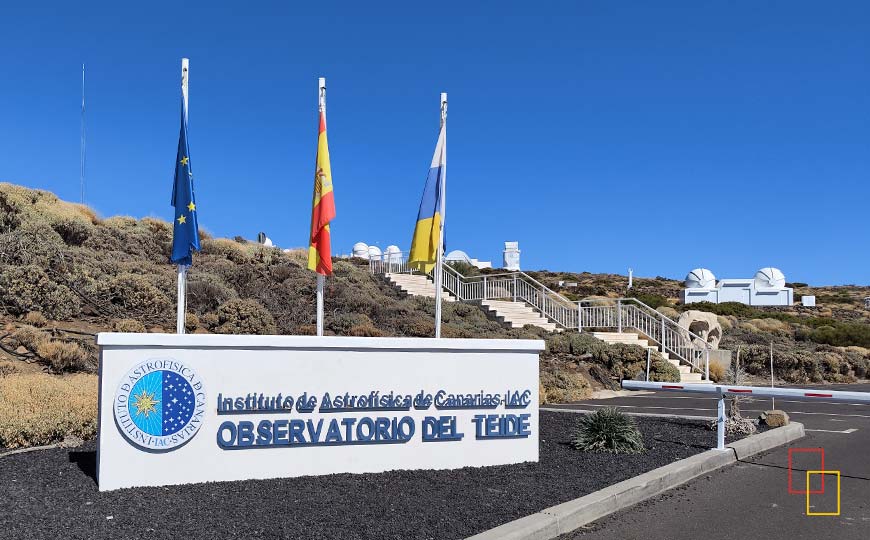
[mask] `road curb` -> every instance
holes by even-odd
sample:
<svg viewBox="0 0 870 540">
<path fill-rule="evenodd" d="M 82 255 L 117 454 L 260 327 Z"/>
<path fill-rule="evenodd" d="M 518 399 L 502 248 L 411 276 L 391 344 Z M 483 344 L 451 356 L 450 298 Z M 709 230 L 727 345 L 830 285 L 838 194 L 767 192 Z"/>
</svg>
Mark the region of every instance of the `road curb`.
<svg viewBox="0 0 870 540">
<path fill-rule="evenodd" d="M 775 429 L 729 444 L 726 451 L 710 450 L 653 470 L 576 499 L 552 507 L 472 536 L 465 540 L 549 540 L 617 511 L 622 510 L 689 481 L 699 476 L 759 453 L 804 437 L 804 426 L 798 422 Z"/>
</svg>

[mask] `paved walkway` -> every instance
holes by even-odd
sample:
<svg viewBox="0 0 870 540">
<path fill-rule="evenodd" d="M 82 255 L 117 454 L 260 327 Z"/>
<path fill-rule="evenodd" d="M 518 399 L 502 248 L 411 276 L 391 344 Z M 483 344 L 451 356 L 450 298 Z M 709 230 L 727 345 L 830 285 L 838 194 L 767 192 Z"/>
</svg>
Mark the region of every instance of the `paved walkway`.
<svg viewBox="0 0 870 540">
<path fill-rule="evenodd" d="M 867 540 L 870 536 L 870 406 L 859 404 L 776 400 L 777 408 L 786 410 L 792 419 L 805 424 L 807 436 L 790 446 L 794 448 L 824 448 L 826 470 L 841 470 L 841 514 L 837 516 L 806 516 L 806 494 L 788 494 L 788 450 L 784 447 L 702 477 L 652 500 L 610 516 L 563 537 L 559 540 L 649 540 L 748 539 Z M 591 410 L 604 406 L 617 406 L 627 412 L 703 416 L 715 416 L 716 401 L 710 398 L 668 393 L 640 393 L 634 396 L 584 402 L 564 407 Z M 807 470 L 821 468 L 817 453 L 795 453 L 794 458 L 793 490 L 804 490 Z M 836 506 L 836 484 L 834 476 L 825 476 L 824 494 L 810 495 L 810 512 L 834 511 Z M 770 399 L 747 398 L 742 409 L 748 417 L 770 408 Z M 857 385 L 832 385 L 824 387 L 833 390 L 870 391 L 870 384 Z M 816 476 L 811 489 L 822 491 Z"/>
</svg>

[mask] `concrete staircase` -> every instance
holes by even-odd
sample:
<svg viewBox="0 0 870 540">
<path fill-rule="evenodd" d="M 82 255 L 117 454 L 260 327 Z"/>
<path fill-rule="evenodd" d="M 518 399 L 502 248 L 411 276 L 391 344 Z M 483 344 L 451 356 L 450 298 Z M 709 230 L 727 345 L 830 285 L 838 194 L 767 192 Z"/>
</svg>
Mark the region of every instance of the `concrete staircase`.
<svg viewBox="0 0 870 540">
<path fill-rule="evenodd" d="M 592 336 L 610 344 L 620 344 L 637 345 L 657 352 L 668 362 L 677 367 L 680 373 L 680 382 L 684 383 L 707 384 L 711 381 L 703 380 L 701 373 L 692 373 L 689 366 L 680 364 L 679 360 L 671 359 L 669 354 L 658 350 L 658 346 L 650 345 L 649 341 L 640 337 L 637 333 L 631 332 L 593 332 Z"/>
<path fill-rule="evenodd" d="M 416 296 L 421 296 L 435 299 L 435 290 L 434 283 L 425 276 L 420 274 L 406 274 L 392 273 L 385 275 L 386 279 L 394 286 L 398 288 L 403 292 L 409 295 Z M 454 302 L 455 298 L 446 291 L 442 291 L 442 301 Z"/>
<path fill-rule="evenodd" d="M 539 312 L 522 302 L 487 300 L 482 300 L 480 305 L 491 316 L 512 328 L 521 328 L 527 324 L 530 324 L 544 329 L 548 331 L 554 331 L 558 328 L 555 323 L 550 322 Z"/>
</svg>

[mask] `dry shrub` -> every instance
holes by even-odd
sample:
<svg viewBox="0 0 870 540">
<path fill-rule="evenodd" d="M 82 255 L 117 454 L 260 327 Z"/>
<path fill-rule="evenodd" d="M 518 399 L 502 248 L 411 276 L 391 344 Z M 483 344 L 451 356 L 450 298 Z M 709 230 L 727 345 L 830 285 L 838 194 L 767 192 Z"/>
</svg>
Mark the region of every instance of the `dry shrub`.
<svg viewBox="0 0 870 540">
<path fill-rule="evenodd" d="M 185 329 L 189 332 L 194 332 L 199 326 L 199 318 L 195 314 L 191 313 L 185 313 Z"/>
<path fill-rule="evenodd" d="M 3 224 L 8 230 L 24 220 L 40 221 L 51 225 L 63 221 L 77 221 L 87 225 L 93 225 L 96 221 L 96 213 L 91 209 L 82 205 L 63 201 L 51 192 L 31 189 L 7 183 L 0 183 L 0 208 L 5 214 Z"/>
<path fill-rule="evenodd" d="M 791 335 L 793 332 L 792 328 L 788 323 L 772 318 L 765 318 L 763 319 L 753 319 L 741 323 L 741 327 L 752 332 L 756 332 L 771 333 L 783 335 Z"/>
<path fill-rule="evenodd" d="M 709 367 L 709 375 L 711 380 L 718 383 L 725 382 L 726 371 L 726 367 L 724 365 L 717 362 L 710 362 Z"/>
<path fill-rule="evenodd" d="M 274 334 L 276 330 L 274 320 L 270 312 L 255 300 L 249 299 L 234 299 L 220 306 L 216 313 L 217 317 L 217 325 L 214 329 L 215 333 L 228 334 Z"/>
<path fill-rule="evenodd" d="M 78 374 L 61 377 L 40 373 L 17 373 L 0 378 L 0 446 L 11 448 L 48 444 L 62 440 L 67 436 L 76 436 L 86 440 L 97 434 L 97 377 L 89 374 Z"/>
<path fill-rule="evenodd" d="M 717 320 L 721 327 L 724 332 L 732 330 L 733 326 L 732 319 L 726 316 L 717 316 Z"/>
<path fill-rule="evenodd" d="M 301 266 L 307 266 L 308 258 L 308 249 L 302 248 L 293 248 L 282 251 L 291 262 Z"/>
<path fill-rule="evenodd" d="M 150 315 L 164 315 L 170 307 L 171 303 L 168 297 L 152 284 L 149 279 L 143 276 L 129 273 L 123 273 L 109 280 L 108 287 L 109 300 L 112 304 L 120 307 L 129 314 Z"/>
<path fill-rule="evenodd" d="M 543 385 L 545 397 L 541 398 L 546 403 L 564 403 L 582 400 L 591 397 L 592 393 L 592 389 L 590 384 L 580 372 L 563 370 L 554 373 L 550 372 L 542 372 L 540 375 L 540 384 Z"/>
<path fill-rule="evenodd" d="M 237 292 L 219 277 L 213 274 L 194 270 L 190 274 L 187 289 L 187 306 L 189 310 L 198 313 L 205 313 L 216 310 L 221 304 L 238 297 Z"/>
<path fill-rule="evenodd" d="M 85 370 L 92 367 L 94 363 L 91 358 L 89 352 L 76 343 L 53 340 L 43 340 L 37 346 L 36 353 L 40 358 L 49 363 L 51 370 L 56 373 Z"/>
<path fill-rule="evenodd" d="M 134 319 L 119 319 L 114 321 L 113 320 L 112 328 L 115 332 L 132 333 L 147 333 L 146 327 L 142 322 Z"/>
<path fill-rule="evenodd" d="M 37 311 L 31 311 L 26 314 L 23 319 L 24 322 L 32 326 L 37 328 L 41 328 L 45 327 L 47 323 L 47 319 L 41 312 Z"/>
<path fill-rule="evenodd" d="M 24 266 L 13 266 L 7 265 L 0 267 L 0 300 L 10 313 L 18 315 L 37 310 L 56 320 L 67 320 L 81 313 L 81 304 L 79 298 L 67 286 L 54 283 L 40 267 L 34 265 Z"/>
<path fill-rule="evenodd" d="M 38 222 L 26 222 L 13 231 L 7 231 L 0 235 L 0 263 L 19 265 L 36 265 L 43 268 L 53 268 L 61 265 L 64 259 L 65 244 L 60 235 L 46 223 Z"/>
<path fill-rule="evenodd" d="M 655 310 L 663 315 L 668 318 L 675 321 L 679 318 L 680 314 L 677 310 L 671 307 L 667 306 L 660 306 Z"/>
<path fill-rule="evenodd" d="M 8 376 L 18 372 L 18 367 L 14 364 L 10 362 L 0 362 L 0 378 Z"/>
<path fill-rule="evenodd" d="M 11 336 L 14 342 L 33 352 L 36 351 L 40 343 L 49 338 L 47 334 L 32 326 L 28 325 L 24 325 L 16 329 Z"/>
<path fill-rule="evenodd" d="M 201 252 L 206 255 L 212 255 L 222 257 L 236 263 L 244 263 L 250 261 L 250 255 L 244 246 L 236 241 L 224 238 L 219 238 L 215 239 L 208 239 L 201 242 Z"/>
<path fill-rule="evenodd" d="M 380 337 L 385 336 L 383 332 L 371 325 L 358 325 L 350 328 L 346 335 L 352 336 L 363 337 Z"/>
</svg>

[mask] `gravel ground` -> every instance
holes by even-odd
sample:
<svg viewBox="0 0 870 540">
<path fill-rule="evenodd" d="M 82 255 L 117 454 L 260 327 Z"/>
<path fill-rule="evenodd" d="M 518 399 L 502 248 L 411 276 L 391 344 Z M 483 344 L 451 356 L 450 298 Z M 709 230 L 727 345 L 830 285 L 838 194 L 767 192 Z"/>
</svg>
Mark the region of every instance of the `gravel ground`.
<svg viewBox="0 0 870 540">
<path fill-rule="evenodd" d="M 350 474 L 257 481 L 232 482 L 98 492 L 95 480 L 95 441 L 74 449 L 50 449 L 0 458 L 0 538 L 5 539 L 240 539 L 460 539 L 711 448 L 716 434 L 694 421 L 637 418 L 648 450 L 640 455 L 618 456 L 577 452 L 566 444 L 579 419 L 577 414 L 541 412 L 541 452 L 539 463 L 439 471 L 403 471 L 374 474 Z"/>
</svg>

